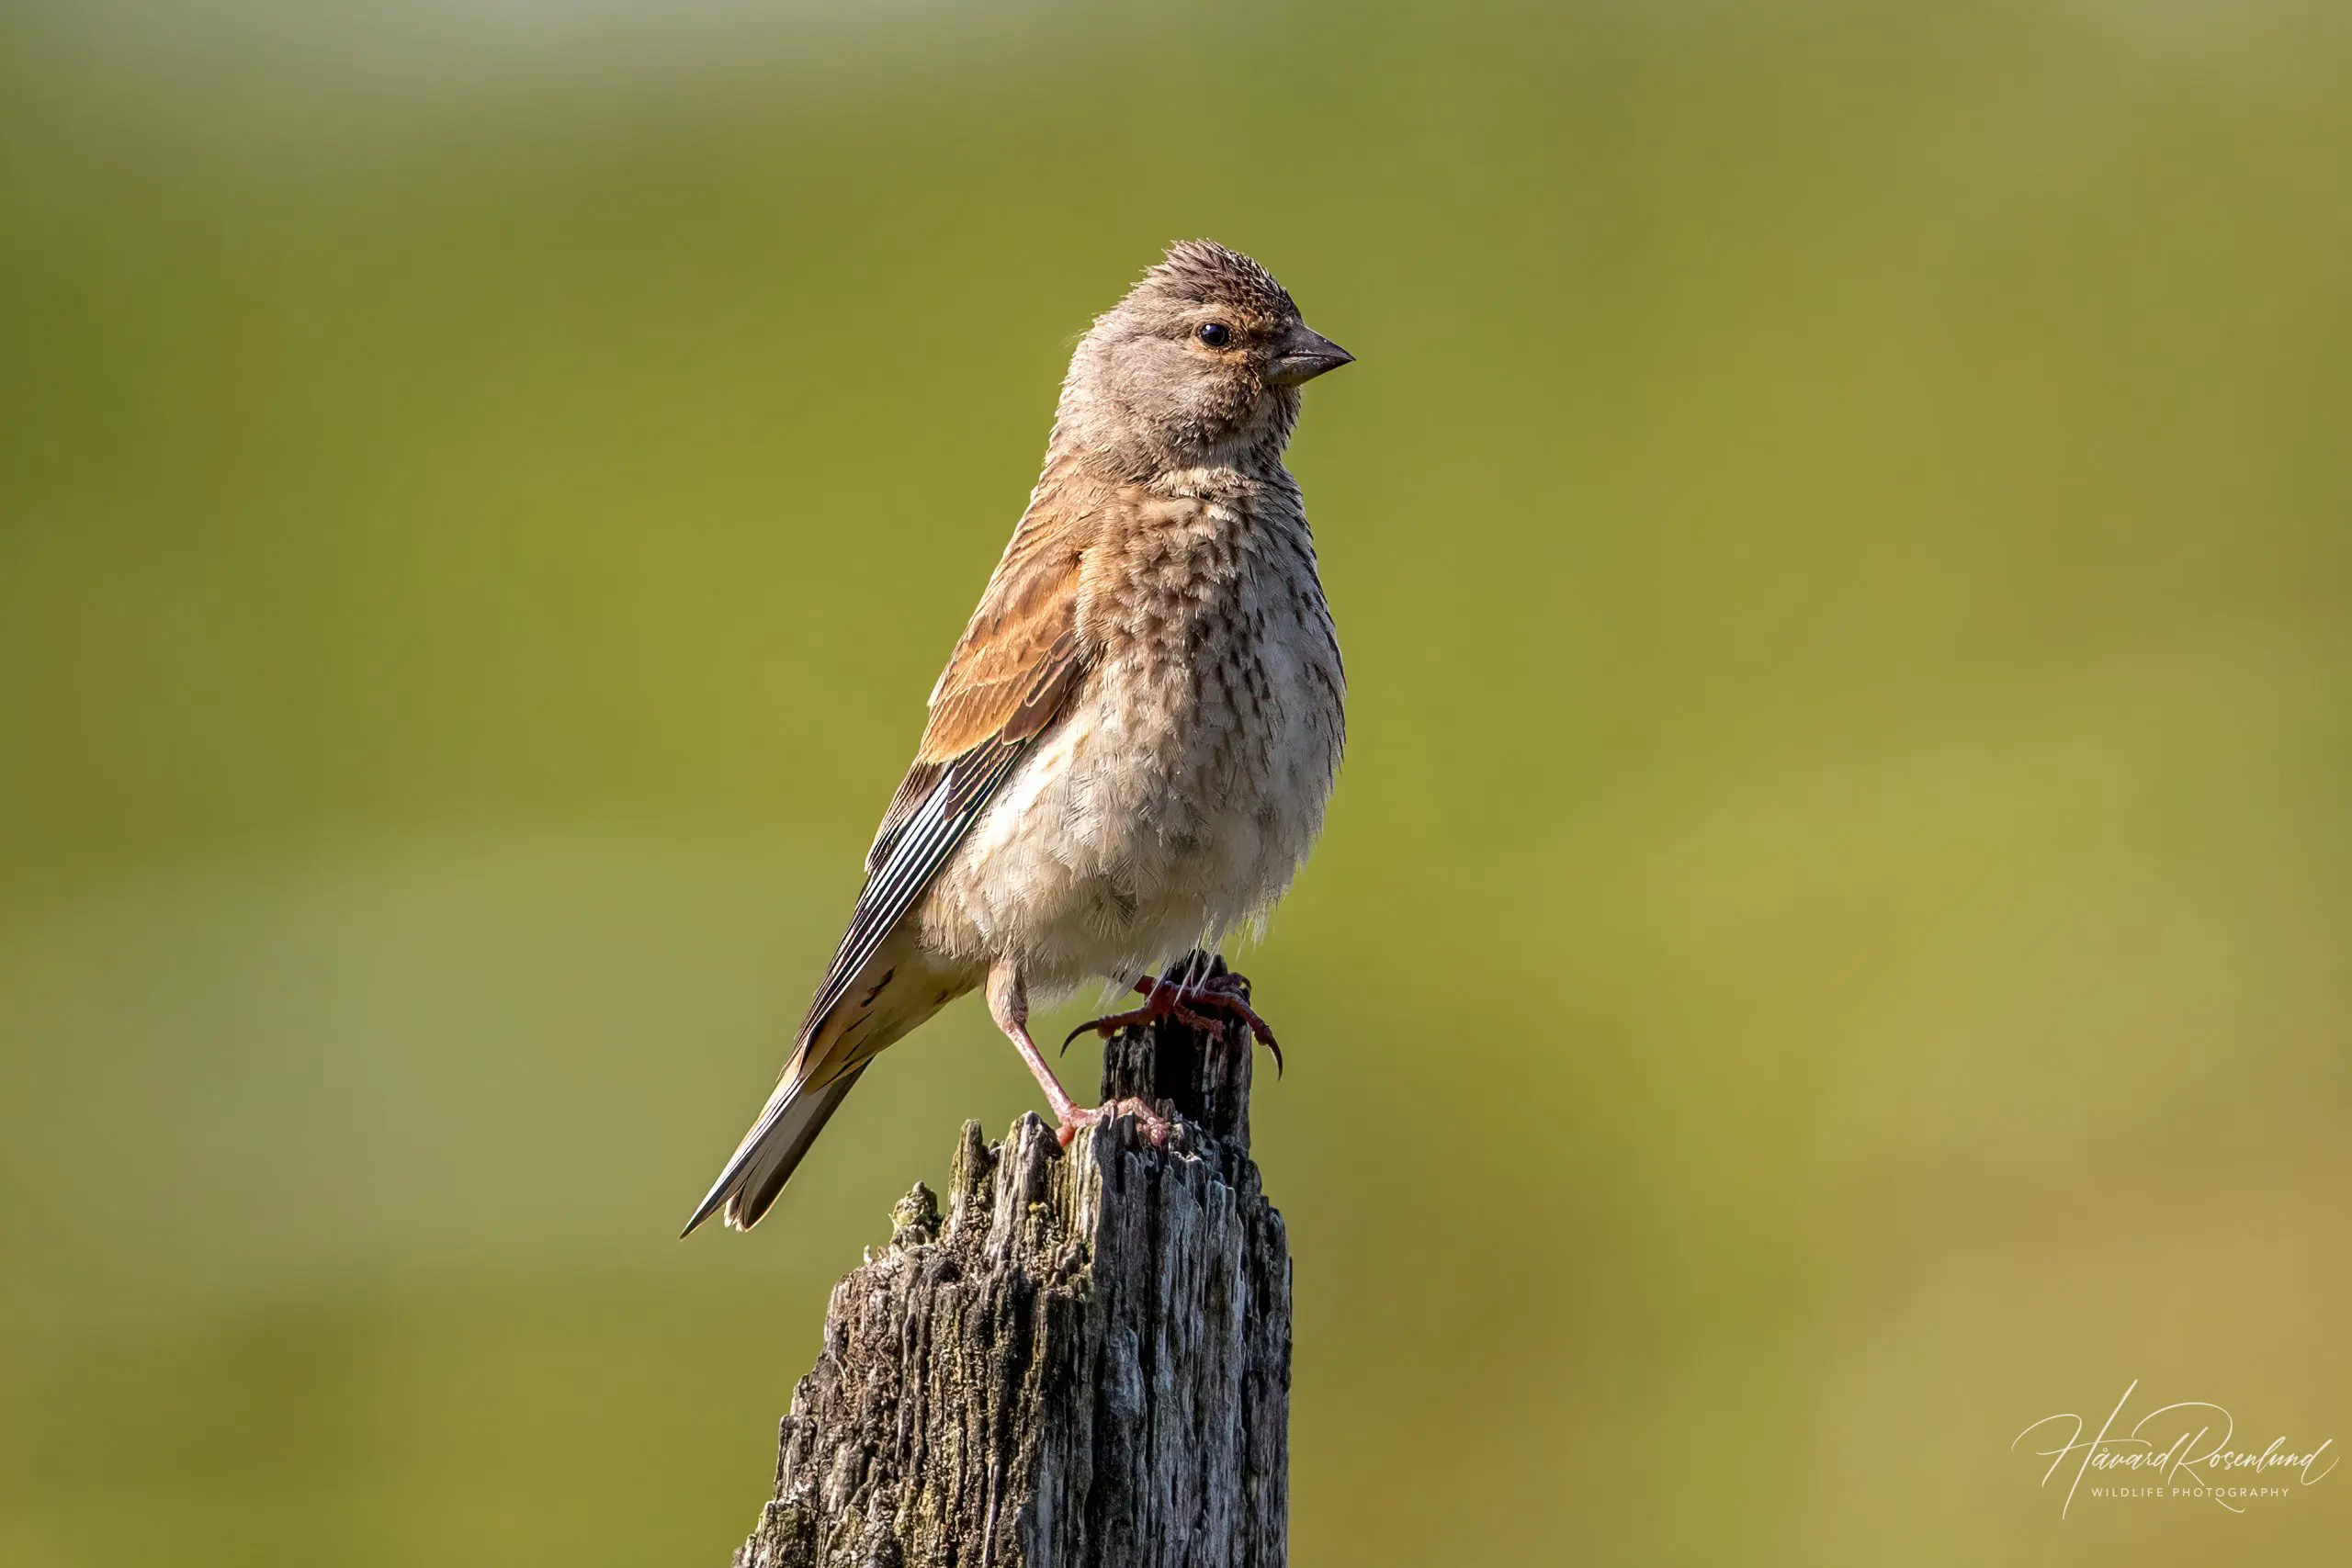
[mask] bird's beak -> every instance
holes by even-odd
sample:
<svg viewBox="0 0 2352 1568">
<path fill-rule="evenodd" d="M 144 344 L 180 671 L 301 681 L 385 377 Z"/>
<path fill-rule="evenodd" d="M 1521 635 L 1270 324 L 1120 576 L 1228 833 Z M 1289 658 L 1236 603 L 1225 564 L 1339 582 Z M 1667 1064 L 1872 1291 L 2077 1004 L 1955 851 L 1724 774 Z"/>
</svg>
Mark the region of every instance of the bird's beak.
<svg viewBox="0 0 2352 1568">
<path fill-rule="evenodd" d="M 1301 324 L 1292 329 L 1283 343 L 1281 351 L 1269 368 L 1267 379 L 1276 385 L 1295 386 L 1351 362 L 1354 356 L 1332 342 Z"/>
</svg>

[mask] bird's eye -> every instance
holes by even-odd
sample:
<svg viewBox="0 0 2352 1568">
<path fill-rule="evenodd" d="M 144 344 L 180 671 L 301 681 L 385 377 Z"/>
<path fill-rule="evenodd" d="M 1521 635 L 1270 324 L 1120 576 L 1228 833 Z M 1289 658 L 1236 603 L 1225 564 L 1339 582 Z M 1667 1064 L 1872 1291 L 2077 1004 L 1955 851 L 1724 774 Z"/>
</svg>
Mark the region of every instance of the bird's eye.
<svg viewBox="0 0 2352 1568">
<path fill-rule="evenodd" d="M 1195 334 L 1202 343 L 1213 348 L 1222 348 L 1229 344 L 1233 335 L 1230 328 L 1223 322 L 1212 321 L 1202 323 L 1197 327 Z"/>
</svg>

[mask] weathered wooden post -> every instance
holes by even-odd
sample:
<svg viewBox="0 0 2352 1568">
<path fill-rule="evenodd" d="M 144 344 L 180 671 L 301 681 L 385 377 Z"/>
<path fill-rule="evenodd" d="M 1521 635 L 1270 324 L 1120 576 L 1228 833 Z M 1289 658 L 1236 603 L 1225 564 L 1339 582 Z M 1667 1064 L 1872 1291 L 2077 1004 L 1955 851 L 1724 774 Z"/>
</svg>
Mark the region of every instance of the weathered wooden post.
<svg viewBox="0 0 2352 1568">
<path fill-rule="evenodd" d="M 817 1365 L 798 1384 L 782 1428 L 775 1495 L 735 1562 L 737 1568 L 1278 1568 L 1285 1560 L 1291 1268 L 1283 1224 L 1249 1156 L 1250 1043 L 1202 1035 L 1170 1021 L 1123 1033 L 1106 1047 L 1102 1097 L 1145 1099 L 1179 1121 L 1166 1148 L 1152 1147 L 1129 1117 L 1080 1135 L 1066 1153 L 1040 1117 L 1026 1115 L 994 1146 L 968 1122 L 955 1158 L 946 1216 L 921 1184 L 896 1207 L 892 1239 L 833 1290 Z"/>
</svg>

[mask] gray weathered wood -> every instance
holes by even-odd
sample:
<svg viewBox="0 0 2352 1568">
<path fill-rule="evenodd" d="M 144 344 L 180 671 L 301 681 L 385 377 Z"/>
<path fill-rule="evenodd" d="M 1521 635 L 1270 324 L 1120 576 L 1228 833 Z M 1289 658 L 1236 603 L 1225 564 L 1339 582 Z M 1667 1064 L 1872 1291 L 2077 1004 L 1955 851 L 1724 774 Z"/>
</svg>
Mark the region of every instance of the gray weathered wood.
<svg viewBox="0 0 2352 1568">
<path fill-rule="evenodd" d="M 1026 1115 L 994 1146 L 969 1122 L 954 1159 L 947 1213 L 921 1184 L 895 1209 L 893 1238 L 833 1290 L 820 1354 L 783 1422 L 775 1493 L 735 1568 L 1278 1568 L 1285 1560 L 1291 1272 L 1283 1229 L 1248 1154 L 1251 1048 L 1166 1023 L 1124 1033 L 1105 1049 L 1103 1099 L 1140 1097 L 1182 1118 L 1167 1148 L 1153 1148 L 1129 1117 L 1080 1135 L 1066 1154 L 1040 1117 Z"/>
</svg>

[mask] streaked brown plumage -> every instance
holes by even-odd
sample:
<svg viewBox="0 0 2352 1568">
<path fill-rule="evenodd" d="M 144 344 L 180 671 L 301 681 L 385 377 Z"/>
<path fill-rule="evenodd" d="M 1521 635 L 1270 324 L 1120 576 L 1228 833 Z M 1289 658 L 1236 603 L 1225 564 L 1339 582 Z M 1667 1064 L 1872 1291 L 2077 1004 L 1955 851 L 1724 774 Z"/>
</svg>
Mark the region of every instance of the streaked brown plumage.
<svg viewBox="0 0 2352 1568">
<path fill-rule="evenodd" d="M 1266 911 L 1285 889 L 1317 832 L 1342 748 L 1344 675 L 1296 485 L 1280 460 L 1299 410 L 1299 386 L 1351 357 L 1304 326 L 1289 296 L 1256 262 L 1205 241 L 1177 245 L 1078 344 L 1041 474 L 1025 513 L 933 693 L 922 739 L 868 853 L 865 886 L 774 1094 L 686 1228 L 721 1209 L 738 1229 L 755 1224 L 872 1057 L 955 998 L 984 985 L 992 1016 L 1030 1065 L 1067 1131 L 1092 1118 L 1064 1092 L 1025 1029 L 1030 997 L 1105 976 L 1128 983 Z M 1234 1008 L 1233 997 L 1186 992 L 1185 1006 Z M 1178 1006 L 1176 988 L 1144 986 L 1154 1010 Z"/>
</svg>

